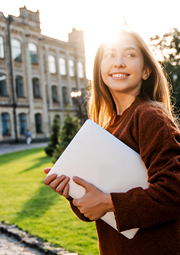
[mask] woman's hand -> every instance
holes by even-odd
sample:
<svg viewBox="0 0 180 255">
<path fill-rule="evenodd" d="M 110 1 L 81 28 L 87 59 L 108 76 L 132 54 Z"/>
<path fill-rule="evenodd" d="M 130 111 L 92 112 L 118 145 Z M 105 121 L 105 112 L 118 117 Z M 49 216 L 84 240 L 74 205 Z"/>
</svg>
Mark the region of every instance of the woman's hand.
<svg viewBox="0 0 180 255">
<path fill-rule="evenodd" d="M 105 213 L 112 211 L 114 211 L 114 207 L 111 198 L 110 194 L 108 194 L 104 193 L 93 185 L 78 177 L 73 177 L 73 181 L 79 185 L 85 188 L 86 192 L 84 196 L 82 198 L 78 199 L 73 199 L 73 203 L 80 211 L 86 217 L 93 221 L 98 219 L 102 217 Z"/>
<path fill-rule="evenodd" d="M 64 196 L 65 198 L 69 198 L 69 183 L 70 178 L 64 175 L 58 176 L 57 178 L 57 174 L 54 174 L 50 175 L 44 179 L 44 183 L 45 185 L 49 185 L 51 189 L 58 193 L 60 195 Z M 44 169 L 44 171 L 47 175 L 48 174 L 51 168 L 48 168 Z"/>
</svg>

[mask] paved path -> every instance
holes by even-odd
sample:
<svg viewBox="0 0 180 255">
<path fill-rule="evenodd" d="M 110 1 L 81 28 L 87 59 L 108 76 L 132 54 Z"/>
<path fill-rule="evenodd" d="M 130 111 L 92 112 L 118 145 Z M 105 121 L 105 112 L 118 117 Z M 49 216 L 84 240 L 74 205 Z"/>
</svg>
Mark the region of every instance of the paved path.
<svg viewBox="0 0 180 255">
<path fill-rule="evenodd" d="M 35 148 L 44 147 L 46 147 L 47 143 L 33 143 L 29 145 L 25 144 L 0 144 L 0 155 L 2 155 L 13 152 L 24 150 Z"/>
<path fill-rule="evenodd" d="M 6 235 L 1 233 L 0 236 L 0 255 L 45 255 L 45 253 L 42 253 L 34 249 L 29 248 L 23 243 L 18 242 L 15 238 L 9 237 Z"/>
</svg>

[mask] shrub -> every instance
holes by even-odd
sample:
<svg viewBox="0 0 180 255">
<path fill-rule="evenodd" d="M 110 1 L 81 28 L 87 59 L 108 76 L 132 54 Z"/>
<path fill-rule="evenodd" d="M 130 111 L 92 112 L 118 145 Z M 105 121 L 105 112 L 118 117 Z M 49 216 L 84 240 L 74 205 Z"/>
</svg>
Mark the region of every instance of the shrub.
<svg viewBox="0 0 180 255">
<path fill-rule="evenodd" d="M 58 136 L 60 128 L 60 126 L 59 119 L 56 117 L 54 117 L 53 122 L 51 129 L 51 133 L 49 137 L 49 141 L 47 147 L 44 148 L 46 149 L 44 149 L 47 155 L 52 156 L 54 151 L 56 147 L 56 145 L 58 142 Z"/>
<path fill-rule="evenodd" d="M 69 144 L 76 134 L 80 128 L 80 126 L 79 121 L 77 117 L 73 117 L 69 114 L 71 113 L 67 113 L 64 120 L 62 127 L 61 125 L 60 131 L 58 137 L 58 143 L 56 146 L 56 148 L 53 153 L 53 163 L 55 163 L 59 157 L 63 152 Z"/>
</svg>

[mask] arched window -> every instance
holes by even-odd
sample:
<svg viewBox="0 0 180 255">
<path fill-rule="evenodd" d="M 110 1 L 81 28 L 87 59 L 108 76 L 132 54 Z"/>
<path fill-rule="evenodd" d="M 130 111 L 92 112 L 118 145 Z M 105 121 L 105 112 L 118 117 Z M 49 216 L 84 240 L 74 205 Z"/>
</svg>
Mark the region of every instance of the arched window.
<svg viewBox="0 0 180 255">
<path fill-rule="evenodd" d="M 74 77 L 75 75 L 74 61 L 73 60 L 69 60 L 69 73 L 70 77 Z"/>
<path fill-rule="evenodd" d="M 10 123 L 9 114 L 7 113 L 2 113 L 1 115 L 1 119 L 2 131 L 2 135 L 10 135 Z"/>
<path fill-rule="evenodd" d="M 0 36 L 0 58 L 4 58 L 4 49 L 3 38 L 4 37 Z"/>
<path fill-rule="evenodd" d="M 40 92 L 39 83 L 39 79 L 37 78 L 33 78 L 32 80 L 33 86 L 33 90 L 34 98 L 40 98 Z"/>
<path fill-rule="evenodd" d="M 84 78 L 84 70 L 82 62 L 78 62 L 77 66 L 78 68 L 78 77 L 80 78 Z"/>
<path fill-rule="evenodd" d="M 58 95 L 57 90 L 57 86 L 54 86 L 53 84 L 52 89 L 52 101 L 55 103 L 59 102 L 58 101 Z"/>
<path fill-rule="evenodd" d="M 56 72 L 56 61 L 54 56 L 50 55 L 48 57 L 49 71 L 50 73 L 55 74 Z"/>
<path fill-rule="evenodd" d="M 37 64 L 38 63 L 37 58 L 37 48 L 36 44 L 32 43 L 29 43 L 28 48 L 29 46 L 29 51 L 32 65 L 33 64 Z"/>
<path fill-rule="evenodd" d="M 17 97 L 24 97 L 23 84 L 23 78 L 20 76 L 16 76 L 16 89 Z"/>
<path fill-rule="evenodd" d="M 26 130 L 26 115 L 24 113 L 20 113 L 19 116 L 19 133 L 21 134 L 25 134 Z"/>
<path fill-rule="evenodd" d="M 35 119 L 36 133 L 42 133 L 42 121 L 41 114 L 37 113 L 36 115 L 35 113 Z"/>
<path fill-rule="evenodd" d="M 67 87 L 62 87 L 63 100 L 63 104 L 66 105 L 70 102 L 68 100 Z"/>
<path fill-rule="evenodd" d="M 59 73 L 62 75 L 66 75 L 66 62 L 64 58 L 59 58 Z"/>
<path fill-rule="evenodd" d="M 12 51 L 12 55 L 13 59 L 17 61 L 21 61 L 22 60 L 21 55 L 21 43 L 20 41 L 16 39 L 12 39 L 11 41 Z"/>
<path fill-rule="evenodd" d="M 1 73 L 0 74 L 0 96 L 6 96 L 7 95 L 6 88 L 6 75 Z"/>
</svg>

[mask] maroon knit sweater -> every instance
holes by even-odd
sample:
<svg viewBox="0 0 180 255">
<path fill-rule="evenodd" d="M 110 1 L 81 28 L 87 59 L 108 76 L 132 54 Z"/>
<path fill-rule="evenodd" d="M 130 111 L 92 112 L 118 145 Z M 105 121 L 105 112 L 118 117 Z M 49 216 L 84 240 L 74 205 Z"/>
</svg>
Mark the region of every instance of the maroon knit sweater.
<svg viewBox="0 0 180 255">
<path fill-rule="evenodd" d="M 139 187 L 132 189 L 125 193 L 111 193 L 112 200 L 115 210 L 115 215 L 118 231 L 117 231 L 99 218 L 96 223 L 98 235 L 100 254 L 103 255 L 176 255 L 180 254 L 180 184 L 180 132 L 168 117 L 164 114 L 162 110 L 138 97 L 129 108 L 125 110 L 121 116 L 117 115 L 113 118 L 107 130 L 119 139 L 141 155 L 141 157 L 145 164 L 148 171 L 148 177 L 149 187 L 145 190 Z M 141 228 L 133 239 L 128 239 L 119 232 L 132 228 Z M 79 211 L 71 202 L 71 208 L 81 220 L 90 221 L 85 217 Z"/>
</svg>

